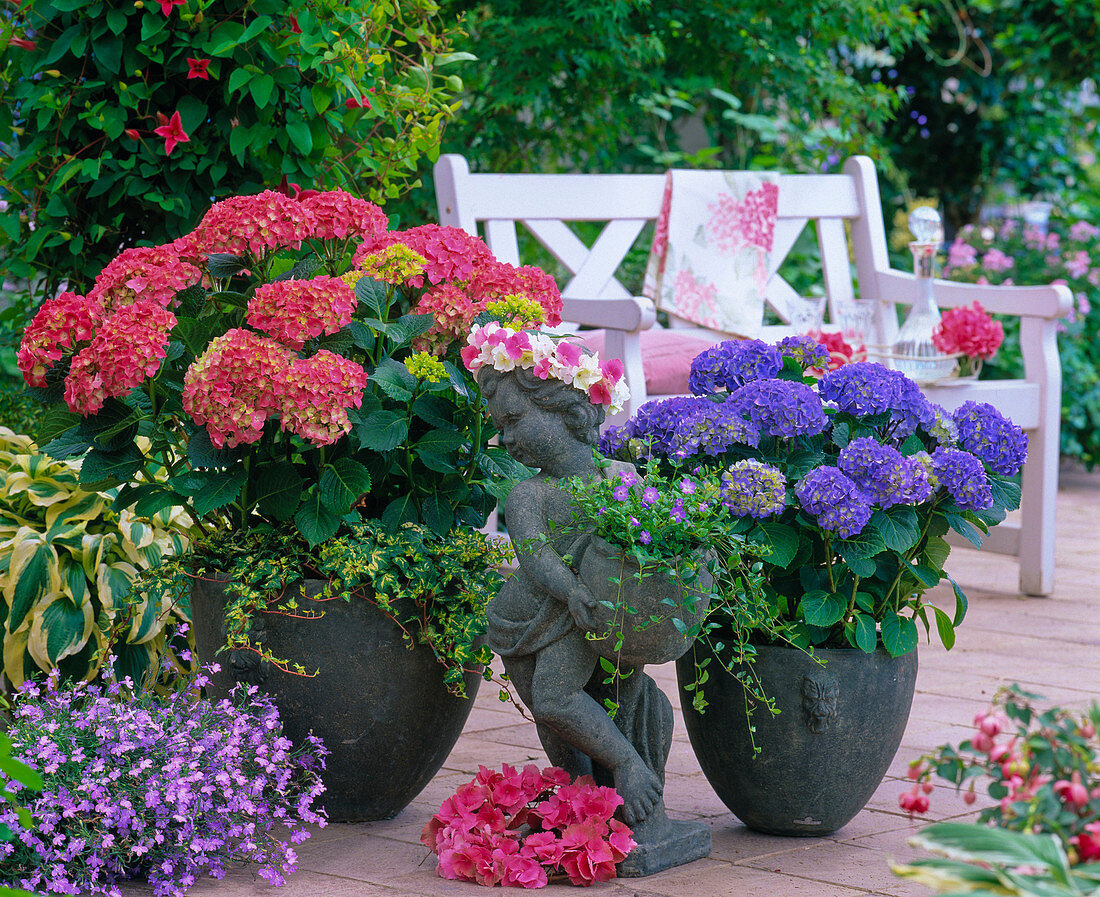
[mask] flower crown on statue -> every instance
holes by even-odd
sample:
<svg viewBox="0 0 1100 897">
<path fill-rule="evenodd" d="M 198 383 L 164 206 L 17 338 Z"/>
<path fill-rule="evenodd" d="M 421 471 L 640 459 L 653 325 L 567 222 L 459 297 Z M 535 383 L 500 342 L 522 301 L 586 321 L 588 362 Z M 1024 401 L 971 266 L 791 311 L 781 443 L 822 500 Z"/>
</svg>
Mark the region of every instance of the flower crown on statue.
<svg viewBox="0 0 1100 897">
<path fill-rule="evenodd" d="M 585 393 L 593 404 L 607 405 L 611 415 L 620 412 L 629 396 L 629 389 L 623 377 L 624 369 L 619 358 L 601 362 L 596 354 L 587 352 L 577 345 L 563 340 L 556 340 L 547 334 L 513 329 L 495 322 L 482 325 L 473 325 L 467 341 L 468 345 L 461 350 L 462 359 L 468 370 L 475 376 L 481 368 L 488 365 L 503 373 L 518 368 L 530 369 L 541 379 L 555 378 Z"/>
</svg>

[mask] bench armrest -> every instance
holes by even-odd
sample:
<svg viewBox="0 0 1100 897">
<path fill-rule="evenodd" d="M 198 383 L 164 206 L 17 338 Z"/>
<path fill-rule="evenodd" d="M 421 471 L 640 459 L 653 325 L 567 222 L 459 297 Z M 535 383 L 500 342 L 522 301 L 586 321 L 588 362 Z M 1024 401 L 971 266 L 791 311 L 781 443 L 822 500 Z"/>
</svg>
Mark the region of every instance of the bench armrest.
<svg viewBox="0 0 1100 897">
<path fill-rule="evenodd" d="M 1072 293 L 1067 286 L 1058 284 L 1035 286 L 982 285 L 937 279 L 934 286 L 936 302 L 942 308 L 970 305 L 977 299 L 988 312 L 1025 317 L 1031 317 L 1054 320 L 1065 317 L 1073 307 Z M 918 283 L 913 274 L 894 269 L 877 272 L 876 278 L 879 294 L 884 300 L 909 304 L 917 298 Z"/>
<path fill-rule="evenodd" d="M 628 297 L 617 299 L 588 299 L 573 297 L 563 297 L 562 319 L 576 324 L 627 332 L 635 332 L 650 329 L 656 321 L 656 311 L 653 301 L 644 297 Z"/>
</svg>

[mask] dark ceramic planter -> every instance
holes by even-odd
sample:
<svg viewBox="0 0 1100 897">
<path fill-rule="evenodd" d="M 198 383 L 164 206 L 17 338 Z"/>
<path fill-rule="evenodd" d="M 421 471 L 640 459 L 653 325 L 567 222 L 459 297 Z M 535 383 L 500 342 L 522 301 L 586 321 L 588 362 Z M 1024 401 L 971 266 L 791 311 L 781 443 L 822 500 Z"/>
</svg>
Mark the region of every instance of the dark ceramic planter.
<svg viewBox="0 0 1100 897">
<path fill-rule="evenodd" d="M 443 669 L 426 646 L 409 649 L 396 624 L 365 600 L 332 600 L 314 606 L 325 611 L 319 619 L 296 619 L 280 614 L 261 614 L 252 622 L 252 638 L 277 658 L 285 658 L 319 674 L 311 678 L 287 674 L 243 650 L 214 654 L 225 643 L 223 586 L 219 583 L 199 580 L 191 592 L 197 654 L 203 664 L 215 659 L 221 666 L 208 690 L 213 697 L 225 697 L 236 682 L 252 682 L 272 697 L 280 712 L 286 736 L 297 744 L 311 729 L 328 747 L 322 801 L 332 822 L 388 819 L 400 812 L 432 779 L 455 744 L 472 707 L 481 676 L 469 672 L 466 677 L 466 700 L 451 695 L 443 685 Z M 305 596 L 318 595 L 322 582 L 309 580 L 301 586 Z"/>
<path fill-rule="evenodd" d="M 882 649 L 871 655 L 855 649 L 818 649 L 817 656 L 827 662 L 823 666 L 795 648 L 762 646 L 754 664 L 765 694 L 771 696 L 782 713 L 774 717 L 761 708 L 752 715 L 759 755 L 752 758 L 742 685 L 712 659 L 704 692 L 709 705 L 701 715 L 692 708 L 692 694 L 684 692 L 683 684 L 694 681 L 694 657 L 705 658 L 710 650 L 700 642 L 677 663 L 685 724 L 695 753 L 706 778 L 727 807 L 750 829 L 778 835 L 813 836 L 839 830 L 863 808 L 882 780 L 900 744 L 909 715 L 917 672 L 917 651 L 893 659 Z"/>
</svg>

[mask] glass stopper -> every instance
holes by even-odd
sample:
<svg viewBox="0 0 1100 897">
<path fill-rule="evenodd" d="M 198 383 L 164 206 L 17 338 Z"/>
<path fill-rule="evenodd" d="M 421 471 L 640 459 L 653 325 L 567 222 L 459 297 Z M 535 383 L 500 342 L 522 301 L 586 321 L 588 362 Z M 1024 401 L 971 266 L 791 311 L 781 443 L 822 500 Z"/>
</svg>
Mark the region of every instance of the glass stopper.
<svg viewBox="0 0 1100 897">
<path fill-rule="evenodd" d="M 940 215 L 933 207 L 922 206 L 917 208 L 908 216 L 908 227 L 914 238 L 914 242 L 927 243 L 942 243 L 944 233 Z"/>
</svg>

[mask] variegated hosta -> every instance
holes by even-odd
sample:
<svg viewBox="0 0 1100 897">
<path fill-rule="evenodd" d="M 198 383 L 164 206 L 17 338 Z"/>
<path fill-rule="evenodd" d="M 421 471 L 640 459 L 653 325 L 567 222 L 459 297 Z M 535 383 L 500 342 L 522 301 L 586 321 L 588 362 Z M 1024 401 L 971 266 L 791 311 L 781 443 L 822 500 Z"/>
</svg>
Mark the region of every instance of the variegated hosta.
<svg viewBox="0 0 1100 897">
<path fill-rule="evenodd" d="M 37 671 L 60 667 L 64 674 L 75 679 L 93 679 L 109 652 L 117 655 L 120 673 L 140 681 L 167 649 L 174 622 L 189 621 L 189 609 L 131 593 L 131 584 L 138 572 L 156 565 L 166 555 L 179 553 L 186 545 L 191 519 L 179 509 L 168 509 L 148 518 L 137 518 L 130 510 L 114 513 L 111 493 L 88 491 L 78 486 L 79 462 L 59 461 L 38 453 L 32 440 L 0 426 L 0 617 L 3 621 L 3 670 L 9 686 L 14 688 Z"/>
</svg>

